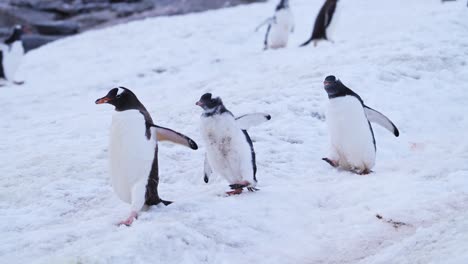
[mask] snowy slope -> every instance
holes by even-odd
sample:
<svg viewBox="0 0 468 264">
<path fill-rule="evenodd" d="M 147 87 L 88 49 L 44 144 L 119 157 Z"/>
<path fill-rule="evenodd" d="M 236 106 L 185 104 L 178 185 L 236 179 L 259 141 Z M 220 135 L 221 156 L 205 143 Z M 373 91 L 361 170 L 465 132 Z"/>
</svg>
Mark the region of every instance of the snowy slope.
<svg viewBox="0 0 468 264">
<path fill-rule="evenodd" d="M 435 0 L 339 1 L 339 8 L 343 8 L 335 44 L 320 42 L 318 48 L 297 46 L 309 37 L 315 15 L 323 1 L 291 0 L 296 22 L 296 30 L 287 49 L 262 52 L 263 33 L 253 34 L 254 27 L 273 12 L 276 3 L 257 4 L 184 16 L 154 18 L 83 34 L 58 41 L 28 54 L 20 72 L 27 82 L 23 86 L 1 87 L 0 95 L 0 263 L 468 263 L 468 103 L 468 10 L 462 1 L 442 4 Z M 131 228 L 113 225 L 128 215 L 129 206 L 118 199 L 111 189 L 108 173 L 107 152 L 112 106 L 94 104 L 94 100 L 118 84 L 132 89 L 149 110 L 157 124 L 175 129 L 195 139 L 201 147 L 198 151 L 164 143 L 160 148 L 161 198 L 176 201 L 168 207 L 156 207 L 144 212 Z M 271 113 L 273 120 L 250 130 L 258 157 L 259 192 L 230 197 L 222 196 L 228 185 L 221 177 L 207 185 L 202 181 L 204 148 L 199 129 L 200 109 L 193 104 L 206 91 L 222 97 L 229 110 L 238 115 L 258 111 Z M 320 159 L 327 153 L 328 136 L 323 116 L 327 98 L 322 86 L 323 77 L 333 73 L 360 95 L 368 105 L 386 114 L 400 128 L 401 136 L 396 138 L 382 128 L 374 126 L 378 149 L 375 173 L 365 176 L 334 170 Z M 409 224 L 397 229 L 377 218 L 376 214 Z"/>
</svg>

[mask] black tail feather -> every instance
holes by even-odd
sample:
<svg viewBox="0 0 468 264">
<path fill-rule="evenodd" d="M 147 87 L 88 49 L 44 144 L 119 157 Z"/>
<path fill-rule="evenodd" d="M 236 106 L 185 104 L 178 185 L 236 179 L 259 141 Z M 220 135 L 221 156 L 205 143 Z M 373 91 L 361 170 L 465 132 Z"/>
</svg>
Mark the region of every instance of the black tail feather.
<svg viewBox="0 0 468 264">
<path fill-rule="evenodd" d="M 168 201 L 164 200 L 161 199 L 160 201 L 166 206 L 171 205 L 169 204 L 174 203 L 172 201 Z"/>
<path fill-rule="evenodd" d="M 305 42 L 304 43 L 299 46 L 302 47 L 303 47 L 309 44 L 313 39 L 314 38 L 311 38 Z"/>
</svg>

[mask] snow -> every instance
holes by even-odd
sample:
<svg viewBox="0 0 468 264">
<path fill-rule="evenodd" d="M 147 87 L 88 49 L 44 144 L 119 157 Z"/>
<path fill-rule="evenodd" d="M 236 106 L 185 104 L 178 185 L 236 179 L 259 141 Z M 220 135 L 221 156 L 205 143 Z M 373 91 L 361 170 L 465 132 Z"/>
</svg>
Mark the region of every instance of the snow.
<svg viewBox="0 0 468 264">
<path fill-rule="evenodd" d="M 339 1 L 338 7 L 343 9 L 334 44 L 321 41 L 317 47 L 298 48 L 310 35 L 316 13 L 323 1 L 296 0 L 290 4 L 295 16 L 296 29 L 286 49 L 262 52 L 263 34 L 253 32 L 256 25 L 274 12 L 275 1 L 183 16 L 153 18 L 89 32 L 55 42 L 27 54 L 19 74 L 25 81 L 25 85 L 0 88 L 0 169 L 0 263 L 468 263 L 468 140 L 466 136 L 468 125 L 467 83 L 468 31 L 467 9 L 463 1 L 446 3 L 424 0 Z M 160 196 L 175 204 L 151 208 L 129 227 L 114 225 L 129 214 L 129 206 L 118 199 L 109 184 L 108 147 L 112 106 L 94 104 L 95 99 L 104 96 L 110 88 L 121 85 L 132 89 L 151 113 L 156 124 L 174 129 L 194 139 L 201 147 L 196 151 L 172 144 L 160 143 Z M 229 110 L 239 116 L 246 113 L 263 112 L 271 114 L 272 120 L 249 130 L 257 155 L 259 191 L 232 197 L 222 196 L 228 188 L 226 180 L 218 177 L 206 185 L 203 181 L 204 146 L 199 129 L 201 109 L 194 104 L 205 91 L 220 96 Z M 328 135 L 323 115 L 327 99 L 322 83 L 328 74 L 334 74 L 362 97 L 366 104 L 388 116 L 399 128 L 401 134 L 398 139 L 382 128 L 374 125 L 377 143 L 377 159 L 373 174 L 362 176 L 334 169 L 320 159 L 327 153 Z M 375 214 L 409 224 L 396 229 Z"/>
</svg>

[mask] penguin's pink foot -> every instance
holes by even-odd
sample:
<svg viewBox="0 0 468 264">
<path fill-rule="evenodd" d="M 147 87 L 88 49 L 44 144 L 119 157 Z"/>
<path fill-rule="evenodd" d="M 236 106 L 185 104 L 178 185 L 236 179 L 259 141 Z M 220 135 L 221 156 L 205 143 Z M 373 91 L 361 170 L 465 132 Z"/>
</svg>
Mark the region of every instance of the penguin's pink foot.
<svg viewBox="0 0 468 264">
<path fill-rule="evenodd" d="M 329 164 L 333 167 L 336 167 L 334 168 L 338 167 L 338 162 L 330 159 L 328 158 L 322 158 L 322 160 L 323 160 Z"/>
<path fill-rule="evenodd" d="M 130 215 L 127 219 L 120 222 L 119 223 L 118 225 L 123 225 L 130 226 L 137 217 L 137 212 L 133 211 L 132 211 Z"/>
<path fill-rule="evenodd" d="M 235 190 L 227 192 L 225 193 L 230 196 L 233 195 L 238 195 L 242 193 L 243 189 L 241 188 L 237 189 L 233 189 Z"/>
</svg>

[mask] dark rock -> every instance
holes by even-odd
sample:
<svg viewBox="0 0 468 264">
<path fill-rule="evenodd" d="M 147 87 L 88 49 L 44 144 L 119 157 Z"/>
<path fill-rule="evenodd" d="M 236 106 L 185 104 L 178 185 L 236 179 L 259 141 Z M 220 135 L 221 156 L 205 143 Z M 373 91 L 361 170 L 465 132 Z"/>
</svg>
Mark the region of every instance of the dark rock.
<svg viewBox="0 0 468 264">
<path fill-rule="evenodd" d="M 242 4 L 256 2 L 262 2 L 267 0 L 0 0 L 0 37 L 8 35 L 13 25 L 18 24 L 23 24 L 37 34 L 33 35 L 25 35 L 25 48 L 28 50 L 35 48 L 63 36 L 74 34 L 85 29 L 109 26 L 116 24 L 149 17 L 182 14 L 220 8 Z"/>
<path fill-rule="evenodd" d="M 46 22 L 42 22 L 33 25 L 37 31 L 38 33 L 46 35 L 70 35 L 75 34 L 79 32 L 79 27 L 78 23 L 70 21 L 50 21 Z"/>
<path fill-rule="evenodd" d="M 102 11 L 92 12 L 76 15 L 78 16 L 71 17 L 69 21 L 73 21 L 79 24 L 81 29 L 79 30 L 85 30 L 96 26 L 97 25 L 104 23 L 108 21 L 114 21 L 117 17 L 115 13 L 110 10 L 104 10 Z"/>
<path fill-rule="evenodd" d="M 50 21 L 56 19 L 56 17 L 54 14 L 30 9 L 10 6 L 4 5 L 0 5 L 0 26 L 11 27 L 17 24 L 22 24 L 30 27 L 33 23 L 40 21 Z"/>
<path fill-rule="evenodd" d="M 29 50 L 35 49 L 50 42 L 54 41 L 60 38 L 59 36 L 46 36 L 35 34 L 27 34 L 23 36 L 23 45 L 26 52 L 31 51 Z"/>
<path fill-rule="evenodd" d="M 112 1 L 108 0 L 82 0 L 83 5 L 84 4 L 93 3 L 109 3 Z"/>
<path fill-rule="evenodd" d="M 110 0 L 110 2 L 115 3 L 131 3 L 140 2 L 143 0 Z"/>
<path fill-rule="evenodd" d="M 119 3 L 113 4 L 111 5 L 111 9 L 117 13 L 117 17 L 126 17 L 131 15 L 135 13 L 139 13 L 152 9 L 154 6 L 153 2 L 146 0 L 148 1 L 143 1 L 135 3 L 127 4 L 129 3 Z"/>
<path fill-rule="evenodd" d="M 0 41 L 3 42 L 3 40 L 7 38 L 10 34 L 11 32 L 11 28 L 0 28 Z"/>
</svg>

